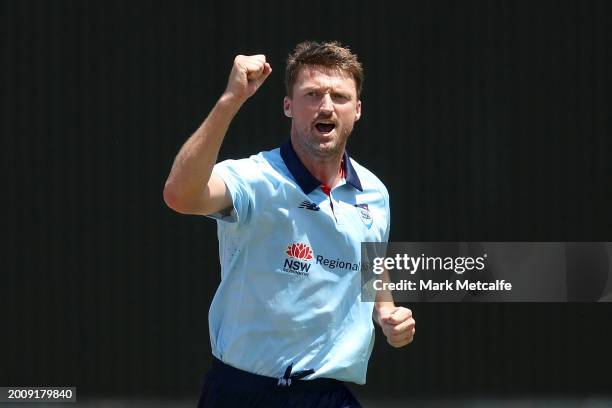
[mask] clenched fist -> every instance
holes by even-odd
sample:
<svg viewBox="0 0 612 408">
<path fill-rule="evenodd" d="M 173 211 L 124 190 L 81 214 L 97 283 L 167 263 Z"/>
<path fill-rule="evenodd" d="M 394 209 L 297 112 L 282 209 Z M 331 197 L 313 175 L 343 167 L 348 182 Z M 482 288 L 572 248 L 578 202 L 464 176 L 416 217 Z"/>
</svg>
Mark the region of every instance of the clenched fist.
<svg viewBox="0 0 612 408">
<path fill-rule="evenodd" d="M 394 347 L 398 348 L 407 345 L 413 341 L 413 337 L 415 333 L 415 320 L 413 319 L 411 310 L 403 307 L 392 307 L 394 308 L 381 309 L 379 317 L 379 322 L 384 334 L 387 338 L 388 343 Z"/>
<path fill-rule="evenodd" d="M 236 100 L 243 102 L 253 95 L 266 79 L 272 71 L 270 64 L 266 62 L 266 57 L 262 54 L 249 56 L 239 55 L 235 57 L 234 62 L 228 81 L 227 87 L 225 93 Z"/>
</svg>

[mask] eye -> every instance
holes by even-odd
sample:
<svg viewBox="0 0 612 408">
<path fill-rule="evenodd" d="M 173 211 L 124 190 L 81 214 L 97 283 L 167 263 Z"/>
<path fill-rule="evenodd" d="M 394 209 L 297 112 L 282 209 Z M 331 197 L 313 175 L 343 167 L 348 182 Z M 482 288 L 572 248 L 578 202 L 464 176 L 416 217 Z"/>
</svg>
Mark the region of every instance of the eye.
<svg viewBox="0 0 612 408">
<path fill-rule="evenodd" d="M 348 96 L 349 95 L 336 93 L 337 94 L 333 94 L 333 99 L 338 102 L 346 102 L 350 100 L 350 97 Z"/>
<path fill-rule="evenodd" d="M 314 91 L 308 91 L 306 94 L 306 96 L 310 97 L 314 97 L 318 94 Z"/>
</svg>

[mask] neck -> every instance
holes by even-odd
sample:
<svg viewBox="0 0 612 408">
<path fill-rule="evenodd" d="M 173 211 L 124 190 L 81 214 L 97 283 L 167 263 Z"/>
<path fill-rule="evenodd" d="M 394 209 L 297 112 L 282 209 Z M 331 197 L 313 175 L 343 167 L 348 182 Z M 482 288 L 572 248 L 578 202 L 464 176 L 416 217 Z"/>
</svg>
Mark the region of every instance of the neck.
<svg viewBox="0 0 612 408">
<path fill-rule="evenodd" d="M 334 154 L 317 156 L 310 153 L 304 147 L 297 143 L 292 139 L 292 145 L 298 157 L 309 172 L 323 184 L 332 188 L 338 183 L 341 177 L 340 169 L 344 150 L 344 144 L 341 150 Z"/>
</svg>

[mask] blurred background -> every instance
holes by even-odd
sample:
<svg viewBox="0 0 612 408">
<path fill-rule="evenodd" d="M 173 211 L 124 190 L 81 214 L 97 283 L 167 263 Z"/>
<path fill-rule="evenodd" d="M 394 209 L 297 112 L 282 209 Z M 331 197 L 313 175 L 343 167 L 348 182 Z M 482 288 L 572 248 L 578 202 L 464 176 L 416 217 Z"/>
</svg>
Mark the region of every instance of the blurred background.
<svg viewBox="0 0 612 408">
<path fill-rule="evenodd" d="M 163 202 L 162 189 L 175 155 L 221 95 L 235 54 L 265 53 L 274 71 L 260 91 L 245 105 L 230 128 L 219 159 L 242 157 L 275 147 L 288 138 L 289 122 L 282 112 L 284 62 L 296 43 L 305 39 L 342 41 L 358 54 L 365 67 L 363 115 L 348 143 L 349 153 L 385 181 L 392 199 L 391 241 L 612 241 L 611 78 L 612 3 L 608 1 L 521 1 L 291 2 L 113 1 L 8 1 L 2 3 L 2 170 L 5 177 L 3 262 L 0 287 L 1 333 L 0 386 L 76 386 L 80 406 L 195 406 L 211 357 L 206 313 L 220 278 L 215 223 L 207 218 L 174 214 Z M 469 303 L 410 304 L 419 328 L 414 343 L 401 351 L 389 347 L 379 331 L 370 363 L 367 385 L 352 388 L 366 406 L 544 406 L 610 406 L 612 395 L 612 303 L 576 303 L 484 304 Z M 597 272 L 576 266 L 568 278 L 587 286 Z"/>
</svg>

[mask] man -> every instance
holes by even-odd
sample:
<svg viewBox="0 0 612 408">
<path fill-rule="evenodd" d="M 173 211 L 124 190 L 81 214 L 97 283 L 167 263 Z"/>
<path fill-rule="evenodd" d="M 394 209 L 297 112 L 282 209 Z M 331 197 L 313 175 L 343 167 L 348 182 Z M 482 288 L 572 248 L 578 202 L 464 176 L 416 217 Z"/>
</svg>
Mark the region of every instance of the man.
<svg viewBox="0 0 612 408">
<path fill-rule="evenodd" d="M 361 301 L 360 246 L 362 241 L 387 241 L 389 232 L 389 204 L 387 189 L 374 175 L 347 155 L 345 145 L 355 123 L 361 116 L 362 67 L 356 56 L 336 42 L 327 43 L 305 42 L 297 45 L 287 62 L 284 114 L 291 119 L 290 139 L 279 148 L 239 160 L 229 160 L 215 164 L 220 147 L 230 123 L 242 105 L 258 90 L 273 70 L 264 55 L 236 56 L 225 91 L 198 130 L 190 137 L 177 155 L 164 190 L 164 199 L 169 207 L 180 213 L 206 215 L 217 219 L 222 280 L 211 305 L 209 320 L 213 365 L 204 382 L 200 406 L 291 406 L 358 407 L 358 403 L 341 381 L 365 383 L 367 364 L 373 345 L 373 318 L 381 327 L 390 344 L 400 348 L 413 340 L 415 322 L 410 311 L 378 298 L 375 304 Z"/>
</svg>

